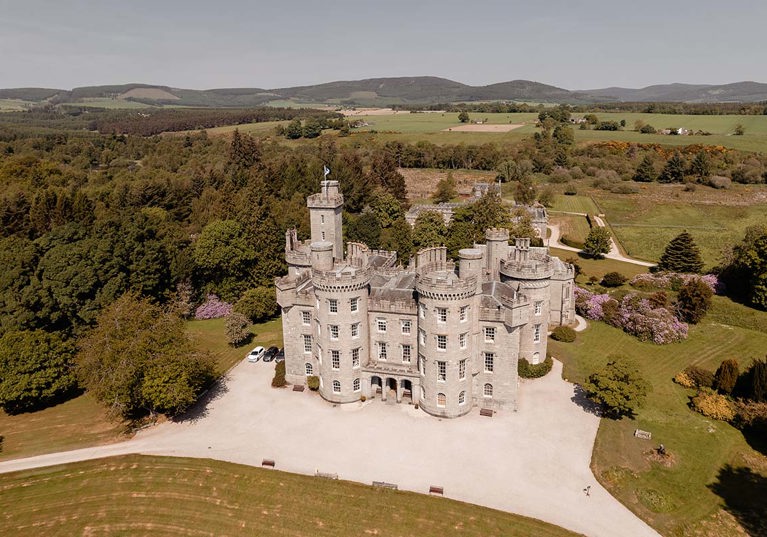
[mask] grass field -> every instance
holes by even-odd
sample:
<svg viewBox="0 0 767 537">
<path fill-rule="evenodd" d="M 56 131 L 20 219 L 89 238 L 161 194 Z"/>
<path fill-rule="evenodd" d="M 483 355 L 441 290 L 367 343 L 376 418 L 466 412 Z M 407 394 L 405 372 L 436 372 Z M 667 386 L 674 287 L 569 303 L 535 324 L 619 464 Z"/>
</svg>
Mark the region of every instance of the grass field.
<svg viewBox="0 0 767 537">
<path fill-rule="evenodd" d="M 583 244 L 591 229 L 588 222 L 584 216 L 557 214 L 552 214 L 549 219 L 551 224 L 559 225 L 561 237 L 580 243 L 577 247 Z"/>
<path fill-rule="evenodd" d="M 322 479 L 203 459 L 140 456 L 134 455 L 54 467 L 0 476 L 0 534 L 18 537 L 48 535 L 177 535 L 200 536 L 228 535 L 279 536 L 336 536 L 365 535 L 392 536 L 415 535 L 426 537 L 456 534 L 468 536 L 553 537 L 575 536 L 571 532 L 540 521 L 451 500 L 414 493 L 375 488 L 357 483 Z"/>
<path fill-rule="evenodd" d="M 550 211 L 572 212 L 588 214 L 598 214 L 599 210 L 589 196 L 578 195 L 570 196 L 559 194 L 555 195 L 553 204 Z"/>
<path fill-rule="evenodd" d="M 27 106 L 34 103 L 18 99 L 0 99 L 0 112 L 21 111 L 25 110 Z"/>
<path fill-rule="evenodd" d="M 595 259 L 579 256 L 578 252 L 563 250 L 556 248 L 550 248 L 551 254 L 558 257 L 563 260 L 570 258 L 574 258 L 583 270 L 577 280 L 582 285 L 586 283 L 591 275 L 601 279 L 607 272 L 619 272 L 629 279 L 638 274 L 647 272 L 647 267 L 610 259 Z"/>
<path fill-rule="evenodd" d="M 641 342 L 617 329 L 595 321 L 571 345 L 550 341 L 550 352 L 565 363 L 564 376 L 579 383 L 591 372 L 605 364 L 609 354 L 617 353 L 634 358 L 640 365 L 643 376 L 652 384 L 652 392 L 635 420 L 601 420 L 591 466 L 599 480 L 622 502 L 665 535 L 683 536 L 702 535 L 740 535 L 736 518 L 719 509 L 723 502 L 747 506 L 746 517 L 764 508 L 764 497 L 753 497 L 754 489 L 747 481 L 734 488 L 733 496 L 723 499 L 708 487 L 717 481 L 719 473 L 728 463 L 737 468 L 749 467 L 767 477 L 767 458 L 751 449 L 740 432 L 726 423 L 711 420 L 689 410 L 687 404 L 692 392 L 672 383 L 671 378 L 690 363 L 714 370 L 724 358 L 737 358 L 743 368 L 754 358 L 762 356 L 767 345 L 767 333 L 743 327 L 763 327 L 767 320 L 767 313 L 755 312 L 721 297 L 715 297 L 712 314 L 699 325 L 691 328 L 689 339 L 679 344 L 661 346 Z M 671 453 L 673 464 L 666 466 L 651 460 L 651 449 L 662 442 Z M 634 439 L 633 432 L 637 428 L 652 432 L 652 441 Z"/>
</svg>

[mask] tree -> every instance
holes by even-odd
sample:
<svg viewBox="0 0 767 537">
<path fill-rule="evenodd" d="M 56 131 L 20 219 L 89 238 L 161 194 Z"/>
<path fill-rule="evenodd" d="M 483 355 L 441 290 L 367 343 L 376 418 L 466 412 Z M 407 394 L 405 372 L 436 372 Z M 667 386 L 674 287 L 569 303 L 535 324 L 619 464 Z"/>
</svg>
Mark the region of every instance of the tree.
<svg viewBox="0 0 767 537">
<path fill-rule="evenodd" d="M 679 152 L 675 152 L 666 163 L 662 171 L 658 177 L 658 181 L 664 183 L 683 182 L 686 166 L 686 165 L 684 160 Z"/>
<path fill-rule="evenodd" d="M 256 253 L 240 224 L 234 220 L 216 220 L 206 226 L 194 244 L 193 257 L 196 266 L 201 272 L 204 279 L 213 283 L 217 294 L 228 300 L 233 298 L 245 284 L 243 276 L 256 258 Z"/>
<path fill-rule="evenodd" d="M 249 329 L 250 320 L 244 314 L 234 311 L 233 311 L 226 317 L 225 324 L 225 330 L 228 343 L 232 346 L 237 347 L 248 341 L 252 335 Z"/>
<path fill-rule="evenodd" d="M 721 393 L 727 395 L 731 394 L 736 385 L 739 375 L 739 369 L 738 362 L 733 359 L 727 359 L 722 362 L 715 373 L 714 378 L 713 387 Z"/>
<path fill-rule="evenodd" d="M 462 110 L 458 115 L 458 119 L 461 123 L 465 123 L 469 122 L 470 118 L 468 113 L 466 110 Z"/>
<path fill-rule="evenodd" d="M 401 203 L 403 207 L 407 207 L 407 191 L 404 176 L 397 170 L 397 162 L 393 155 L 389 152 L 384 150 L 380 150 L 373 153 L 371 157 L 371 168 L 368 174 L 369 186 L 377 186 L 382 188 L 391 194 Z"/>
<path fill-rule="evenodd" d="M 710 307 L 712 299 L 713 293 L 709 285 L 698 278 L 692 278 L 681 286 L 677 299 L 677 313 L 680 319 L 691 324 L 697 324 L 705 315 Z"/>
<path fill-rule="evenodd" d="M 684 231 L 670 241 L 663 253 L 658 264 L 658 270 L 665 271 L 683 273 L 700 273 L 703 267 L 703 263 L 701 259 L 699 250 L 696 245 L 692 237 L 688 232 Z"/>
<path fill-rule="evenodd" d="M 754 229 L 751 233 L 747 233 L 743 243 L 735 248 L 734 254 L 735 258 L 733 264 L 733 277 L 728 279 L 728 283 L 733 280 L 742 287 L 746 298 L 752 306 L 767 310 L 767 231 Z"/>
<path fill-rule="evenodd" d="M 701 181 L 707 178 L 711 175 L 711 169 L 710 160 L 707 153 L 704 151 L 699 151 L 690 163 L 690 174 L 696 177 Z"/>
<path fill-rule="evenodd" d="M 515 188 L 514 198 L 516 202 L 525 205 L 529 205 L 533 203 L 537 196 L 537 190 L 532 180 L 528 177 L 524 177 L 519 180 Z"/>
<path fill-rule="evenodd" d="M 369 205 L 370 211 L 374 213 L 382 229 L 390 227 L 395 221 L 404 217 L 404 214 L 401 203 L 389 192 L 378 189 L 372 194 Z"/>
<path fill-rule="evenodd" d="M 75 348 L 72 343 L 63 339 L 59 335 L 38 330 L 34 331 L 14 331 L 6 333 L 0 340 L 0 405 L 9 415 L 42 408 L 52 403 L 58 402 L 74 393 L 77 387 L 77 381 L 72 369 Z"/>
<path fill-rule="evenodd" d="M 609 355 L 606 366 L 590 375 L 583 385 L 583 389 L 591 400 L 599 404 L 604 408 L 606 415 L 616 418 L 624 416 L 633 417 L 637 409 L 641 407 L 650 388 L 649 384 L 642 378 L 636 363 L 621 355 Z"/>
<path fill-rule="evenodd" d="M 638 166 L 634 174 L 633 179 L 634 181 L 643 182 L 651 182 L 655 180 L 657 176 L 654 166 L 653 159 L 649 155 L 645 155 Z"/>
<path fill-rule="evenodd" d="M 80 340 L 80 350 L 76 358 L 76 371 L 82 385 L 99 401 L 107 406 L 114 415 L 133 419 L 147 411 L 177 414 L 190 406 L 215 377 L 215 362 L 209 354 L 198 352 L 187 337 L 182 320 L 178 316 L 128 292 L 100 313 L 95 327 Z"/>
<path fill-rule="evenodd" d="M 452 172 L 448 172 L 447 176 L 439 181 L 437 185 L 437 188 L 432 198 L 435 203 L 441 203 L 448 202 L 457 196 L 456 182 L 452 175 Z"/>
<path fill-rule="evenodd" d="M 737 124 L 734 130 L 734 135 L 742 136 L 745 132 L 745 130 L 742 124 Z"/>
<path fill-rule="evenodd" d="M 285 136 L 289 139 L 296 139 L 300 138 L 303 134 L 303 129 L 301 121 L 299 118 L 294 118 L 288 125 L 285 129 Z"/>
<path fill-rule="evenodd" d="M 302 136 L 305 138 L 315 138 L 319 136 L 322 132 L 322 124 L 318 118 L 312 117 L 307 119 L 302 129 Z"/>
<path fill-rule="evenodd" d="M 553 138 L 558 144 L 565 145 L 572 145 L 574 142 L 574 133 L 572 128 L 568 125 L 560 124 L 555 127 L 553 131 Z"/>
<path fill-rule="evenodd" d="M 736 386 L 736 391 L 738 395 L 756 402 L 767 402 L 767 360 L 762 360 L 756 359 L 749 368 L 740 377 Z"/>
<path fill-rule="evenodd" d="M 348 223 L 346 229 L 346 237 L 348 242 L 357 242 L 362 243 L 373 249 L 378 249 L 380 245 L 382 231 L 382 227 L 375 213 L 371 210 L 367 210 L 358 216 L 348 215 Z"/>
<path fill-rule="evenodd" d="M 611 248 L 611 236 L 609 232 L 605 227 L 595 226 L 590 231 L 584 243 L 583 252 L 590 256 L 597 258 L 601 258 L 605 254 L 609 252 Z"/>
<path fill-rule="evenodd" d="M 246 290 L 234 306 L 233 311 L 243 314 L 246 318 L 255 323 L 263 322 L 274 317 L 277 312 L 278 307 L 274 288 L 262 286 Z"/>
<path fill-rule="evenodd" d="M 444 220 L 441 214 L 435 211 L 426 211 L 419 214 L 416 220 L 412 235 L 414 247 L 417 251 L 424 248 L 435 246 L 441 246 L 445 243 L 447 232 Z"/>
<path fill-rule="evenodd" d="M 412 228 L 404 218 L 399 218 L 393 222 L 390 227 L 382 231 L 381 238 L 381 246 L 385 249 L 397 252 L 399 261 L 406 266 L 413 252 Z"/>
</svg>

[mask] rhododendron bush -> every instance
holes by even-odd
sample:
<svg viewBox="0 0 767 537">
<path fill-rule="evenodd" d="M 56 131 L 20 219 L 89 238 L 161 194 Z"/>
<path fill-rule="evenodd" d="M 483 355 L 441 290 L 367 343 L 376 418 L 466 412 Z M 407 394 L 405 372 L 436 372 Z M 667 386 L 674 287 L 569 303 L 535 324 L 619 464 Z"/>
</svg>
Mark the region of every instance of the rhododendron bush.
<svg viewBox="0 0 767 537">
<path fill-rule="evenodd" d="M 707 274 L 702 276 L 694 274 L 684 274 L 667 272 L 655 274 L 647 273 L 639 274 L 630 280 L 629 284 L 638 289 L 677 289 L 689 281 L 695 279 L 699 279 L 704 283 L 709 286 L 714 293 L 720 295 L 725 293 L 725 284 L 714 274 Z"/>
<path fill-rule="evenodd" d="M 206 296 L 206 301 L 195 310 L 195 319 L 199 320 L 214 319 L 228 316 L 232 312 L 233 306 L 230 304 L 223 301 L 213 293 Z"/>
</svg>

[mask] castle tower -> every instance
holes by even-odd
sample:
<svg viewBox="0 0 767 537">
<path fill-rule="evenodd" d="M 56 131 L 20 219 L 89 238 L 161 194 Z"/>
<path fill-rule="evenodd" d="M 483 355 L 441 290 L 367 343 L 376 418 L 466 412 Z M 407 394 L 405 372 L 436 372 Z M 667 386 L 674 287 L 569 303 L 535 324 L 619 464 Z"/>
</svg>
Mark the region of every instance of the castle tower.
<svg viewBox="0 0 767 537">
<path fill-rule="evenodd" d="M 321 192 L 307 197 L 307 205 L 310 211 L 311 233 L 311 242 L 327 241 L 333 244 L 333 258 L 340 261 L 343 257 L 342 212 L 343 204 L 343 196 L 340 192 L 338 181 L 322 181 Z"/>
<path fill-rule="evenodd" d="M 500 280 L 499 272 L 500 262 L 508 256 L 509 247 L 508 243 L 509 239 L 509 233 L 508 229 L 502 228 L 491 228 L 486 230 L 485 234 L 487 249 L 487 270 L 491 280 L 496 281 Z"/>
</svg>

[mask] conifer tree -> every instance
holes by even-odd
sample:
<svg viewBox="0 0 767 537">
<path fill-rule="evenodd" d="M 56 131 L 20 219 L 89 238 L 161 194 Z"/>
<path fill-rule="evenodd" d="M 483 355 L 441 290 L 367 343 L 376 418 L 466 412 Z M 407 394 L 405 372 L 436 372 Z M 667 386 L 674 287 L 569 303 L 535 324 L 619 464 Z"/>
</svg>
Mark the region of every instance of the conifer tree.
<svg viewBox="0 0 767 537">
<path fill-rule="evenodd" d="M 684 231 L 672 240 L 666 247 L 662 255 L 658 264 L 658 269 L 662 271 L 685 273 L 700 273 L 703 268 L 703 263 L 701 259 L 699 250 L 695 244 L 693 238 L 688 232 Z"/>
<path fill-rule="evenodd" d="M 658 178 L 659 182 L 667 183 L 682 182 L 684 178 L 686 163 L 679 152 L 675 152 L 669 160 L 667 161 L 665 166 Z"/>
<path fill-rule="evenodd" d="M 588 255 L 597 258 L 601 258 L 602 256 L 610 251 L 610 239 L 611 237 L 609 232 L 605 227 L 595 226 L 589 233 L 584 243 L 584 247 L 583 251 Z"/>
<path fill-rule="evenodd" d="M 739 374 L 739 369 L 737 361 L 732 359 L 727 359 L 721 363 L 715 374 L 713 387 L 721 393 L 728 395 L 732 392 L 735 387 Z"/>
<path fill-rule="evenodd" d="M 698 178 L 699 181 L 707 178 L 711 175 L 711 165 L 707 153 L 704 151 L 699 151 L 690 164 L 690 174 Z"/>
<path fill-rule="evenodd" d="M 633 181 L 644 182 L 653 182 L 657 177 L 652 158 L 646 154 L 638 166 L 633 177 Z"/>
<path fill-rule="evenodd" d="M 447 177 L 440 180 L 437 185 L 437 189 L 433 196 L 433 201 L 436 203 L 441 203 L 448 202 L 452 199 L 457 196 L 456 183 L 455 179 L 453 177 L 451 172 L 448 172 Z"/>
</svg>

